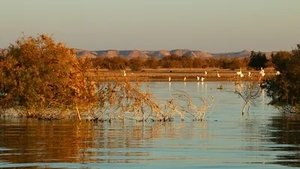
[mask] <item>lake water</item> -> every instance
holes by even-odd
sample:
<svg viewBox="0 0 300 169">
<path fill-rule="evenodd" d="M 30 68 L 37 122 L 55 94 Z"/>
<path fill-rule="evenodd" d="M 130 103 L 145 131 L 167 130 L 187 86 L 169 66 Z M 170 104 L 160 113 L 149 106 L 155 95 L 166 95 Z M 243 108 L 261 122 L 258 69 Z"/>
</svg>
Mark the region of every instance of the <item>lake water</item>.
<svg viewBox="0 0 300 169">
<path fill-rule="evenodd" d="M 200 102 L 198 97 L 214 96 L 215 100 L 206 120 L 197 122 L 188 119 L 184 121 L 175 120 L 174 122 L 148 122 L 144 123 L 131 121 L 116 121 L 101 123 L 66 121 L 46 121 L 27 119 L 0 119 L 0 168 L 131 168 L 179 168 L 279 168 L 300 167 L 300 119 L 296 116 L 283 116 L 273 107 L 267 105 L 269 99 L 263 95 L 257 100 L 256 105 L 251 107 L 249 115 L 241 116 L 243 100 L 234 93 L 234 84 L 230 82 L 208 82 L 203 84 L 194 82 L 174 82 L 170 84 L 167 82 L 143 83 L 143 89 L 152 91 L 159 102 L 168 98 L 178 90 L 187 91 L 196 103 Z M 221 91 L 217 89 L 220 84 L 224 87 Z"/>
</svg>

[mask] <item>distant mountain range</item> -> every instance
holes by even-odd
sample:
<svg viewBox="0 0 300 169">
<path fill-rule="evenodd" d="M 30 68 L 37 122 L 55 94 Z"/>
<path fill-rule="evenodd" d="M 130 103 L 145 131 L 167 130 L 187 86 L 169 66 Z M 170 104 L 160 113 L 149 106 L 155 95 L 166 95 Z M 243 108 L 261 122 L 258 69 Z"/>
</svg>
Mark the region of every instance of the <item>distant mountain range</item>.
<svg viewBox="0 0 300 169">
<path fill-rule="evenodd" d="M 251 53 L 250 51 L 245 50 L 238 52 L 218 53 L 211 53 L 199 50 L 178 49 L 170 50 L 147 51 L 137 50 L 104 50 L 94 51 L 82 50 L 78 49 L 77 52 L 78 57 L 93 57 L 91 58 L 100 57 L 116 57 L 118 56 L 126 58 L 132 58 L 139 57 L 143 58 L 154 57 L 161 58 L 172 55 L 173 54 L 179 56 L 185 56 L 197 58 L 209 58 L 213 57 L 217 58 L 222 57 L 228 57 L 232 58 L 239 57 L 249 57 Z"/>
<path fill-rule="evenodd" d="M 135 50 L 101 50 L 93 51 L 78 49 L 76 49 L 77 55 L 79 57 L 89 57 L 93 58 L 100 57 L 118 57 L 118 56 L 130 59 L 131 58 L 140 57 L 142 58 L 155 57 L 159 59 L 173 54 L 179 56 L 185 56 L 197 58 L 218 58 L 222 57 L 235 58 L 241 58 L 250 57 L 252 51 L 244 50 L 238 52 L 216 53 L 210 53 L 205 51 L 197 50 L 182 49 L 166 50 L 155 50 L 151 51 Z M 263 52 L 266 54 L 267 58 L 270 58 L 271 54 L 277 52 Z M 0 48 L 0 53 L 3 49 Z"/>
</svg>

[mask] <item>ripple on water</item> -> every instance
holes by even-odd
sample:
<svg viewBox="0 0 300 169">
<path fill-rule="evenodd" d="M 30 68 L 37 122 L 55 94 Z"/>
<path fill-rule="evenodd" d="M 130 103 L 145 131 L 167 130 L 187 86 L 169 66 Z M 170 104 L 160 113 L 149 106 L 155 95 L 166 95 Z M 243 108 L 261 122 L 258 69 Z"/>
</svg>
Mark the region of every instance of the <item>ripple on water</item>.
<svg viewBox="0 0 300 169">
<path fill-rule="evenodd" d="M 273 107 L 266 105 L 267 98 L 261 100 L 255 107 L 251 107 L 249 115 L 242 117 L 240 113 L 243 100 L 233 93 L 234 89 L 232 83 L 220 82 L 213 82 L 206 83 L 202 86 L 192 82 L 186 84 L 182 89 L 182 83 L 172 82 L 171 86 L 167 83 L 151 83 L 147 84 L 150 90 L 154 90 L 154 96 L 160 100 L 168 98 L 173 90 L 185 90 L 190 94 L 196 103 L 200 104 L 200 96 L 214 96 L 215 100 L 213 108 L 208 114 L 208 120 L 200 122 L 194 122 L 190 120 L 161 123 L 139 123 L 132 121 L 105 123 L 76 122 L 72 121 L 42 121 L 30 119 L 0 119 L 0 168 L 173 168 L 269 168 L 300 167 L 300 146 L 300 131 L 299 118 L 291 116 L 281 116 Z M 216 90 L 219 83 L 223 84 L 224 90 Z"/>
</svg>

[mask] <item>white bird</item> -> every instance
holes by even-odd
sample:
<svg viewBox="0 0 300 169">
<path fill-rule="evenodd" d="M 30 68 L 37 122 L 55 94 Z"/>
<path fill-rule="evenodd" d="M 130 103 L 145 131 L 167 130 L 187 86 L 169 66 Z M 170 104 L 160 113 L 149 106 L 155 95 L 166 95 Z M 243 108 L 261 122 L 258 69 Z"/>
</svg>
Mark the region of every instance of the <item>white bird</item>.
<svg viewBox="0 0 300 169">
<path fill-rule="evenodd" d="M 207 72 L 207 71 L 205 71 L 205 75 L 209 74 Z"/>
<path fill-rule="evenodd" d="M 242 78 L 244 77 L 244 75 L 242 71 L 241 72 L 241 68 L 238 72 L 235 73 Z"/>
<path fill-rule="evenodd" d="M 184 81 L 186 81 L 186 77 L 184 77 Z"/>
<path fill-rule="evenodd" d="M 200 79 L 199 75 L 198 77 L 197 75 L 197 81 L 201 80 Z"/>
<path fill-rule="evenodd" d="M 280 75 L 281 74 L 279 70 L 278 72 L 277 70 L 276 75 Z"/>
<path fill-rule="evenodd" d="M 125 70 L 123 70 L 123 76 L 126 77 L 127 75 Z"/>
<path fill-rule="evenodd" d="M 239 77 L 242 73 L 241 68 L 240 71 L 236 72 L 236 73 Z"/>
<path fill-rule="evenodd" d="M 221 77 L 219 73 L 217 71 L 217 77 L 220 78 Z"/>
<path fill-rule="evenodd" d="M 203 77 L 201 77 L 201 82 L 203 82 L 205 78 Z"/>
<path fill-rule="evenodd" d="M 263 78 L 265 75 L 264 69 L 262 67 L 260 73 Z"/>
<path fill-rule="evenodd" d="M 171 78 L 170 75 L 168 81 L 171 82 Z"/>
<path fill-rule="evenodd" d="M 248 72 L 248 77 L 251 77 L 251 72 Z"/>
</svg>

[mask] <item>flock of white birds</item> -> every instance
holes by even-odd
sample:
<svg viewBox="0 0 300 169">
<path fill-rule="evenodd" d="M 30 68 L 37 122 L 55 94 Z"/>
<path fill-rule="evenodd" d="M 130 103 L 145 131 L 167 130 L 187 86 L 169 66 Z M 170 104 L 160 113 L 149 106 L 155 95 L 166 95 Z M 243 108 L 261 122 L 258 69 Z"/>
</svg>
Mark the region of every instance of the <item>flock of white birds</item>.
<svg viewBox="0 0 300 169">
<path fill-rule="evenodd" d="M 240 69 L 240 70 L 236 72 L 237 76 L 240 76 L 238 77 L 243 78 L 245 76 L 243 72 L 242 73 L 242 69 Z M 259 73 L 262 76 L 260 77 L 264 77 L 266 74 L 264 69 L 262 67 Z M 198 75 L 196 78 L 198 82 L 200 82 L 198 81 L 204 82 L 205 78 L 206 77 L 201 77 L 201 79 Z M 216 76 L 219 78 L 222 76 L 220 74 L 217 70 Z M 168 78 L 169 83 L 170 82 L 172 81 L 172 77 L 170 75 Z M 126 77 L 127 75 L 125 70 L 123 70 L 123 76 Z M 249 79 L 252 75 L 252 74 L 249 70 L 248 75 Z M 187 77 L 185 76 L 183 79 L 184 83 L 185 82 L 187 81 Z M 206 71 L 204 71 L 205 76 L 209 75 L 208 74 L 208 72 Z M 280 72 L 278 71 L 277 70 L 276 75 L 280 75 Z"/>
</svg>

